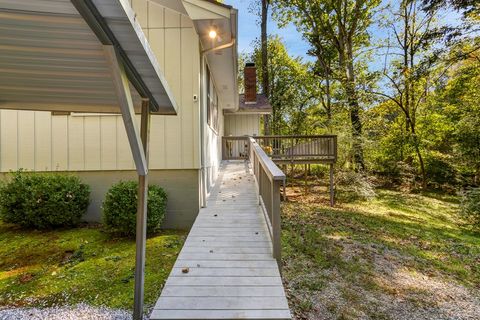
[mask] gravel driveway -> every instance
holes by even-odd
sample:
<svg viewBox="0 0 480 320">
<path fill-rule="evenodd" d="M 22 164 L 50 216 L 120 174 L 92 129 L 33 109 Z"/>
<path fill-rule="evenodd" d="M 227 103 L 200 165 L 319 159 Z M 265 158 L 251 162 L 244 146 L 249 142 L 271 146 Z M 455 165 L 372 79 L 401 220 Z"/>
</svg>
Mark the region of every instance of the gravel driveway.
<svg viewBox="0 0 480 320">
<path fill-rule="evenodd" d="M 80 304 L 72 307 L 56 307 L 37 309 L 39 308 L 28 308 L 0 309 L 0 320 L 131 320 L 132 318 L 130 311 L 115 309 L 111 309 L 103 307 L 94 307 L 84 304 Z"/>
</svg>

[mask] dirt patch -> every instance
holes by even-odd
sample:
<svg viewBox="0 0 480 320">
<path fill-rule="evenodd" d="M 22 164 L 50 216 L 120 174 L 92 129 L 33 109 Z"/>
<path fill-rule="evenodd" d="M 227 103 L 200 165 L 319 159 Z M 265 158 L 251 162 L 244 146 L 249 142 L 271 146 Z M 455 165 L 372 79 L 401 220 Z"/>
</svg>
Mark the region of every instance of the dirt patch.
<svg viewBox="0 0 480 320">
<path fill-rule="evenodd" d="M 453 281 L 449 281 L 438 275 L 431 275 L 412 270 L 408 266 L 412 264 L 411 258 L 403 256 L 399 252 L 381 247 L 376 244 L 362 244 L 346 239 L 337 238 L 338 243 L 343 247 L 341 259 L 346 262 L 353 261 L 360 266 L 367 267 L 364 272 L 360 272 L 352 278 L 347 277 L 336 268 L 329 270 L 324 270 L 316 275 L 317 278 L 326 278 L 320 290 L 309 291 L 301 297 L 295 297 L 309 311 L 296 308 L 295 319 L 329 320 L 338 319 L 381 319 L 404 320 L 480 320 L 480 297 L 477 292 Z M 315 278 L 315 275 L 311 274 L 306 277 Z"/>
</svg>

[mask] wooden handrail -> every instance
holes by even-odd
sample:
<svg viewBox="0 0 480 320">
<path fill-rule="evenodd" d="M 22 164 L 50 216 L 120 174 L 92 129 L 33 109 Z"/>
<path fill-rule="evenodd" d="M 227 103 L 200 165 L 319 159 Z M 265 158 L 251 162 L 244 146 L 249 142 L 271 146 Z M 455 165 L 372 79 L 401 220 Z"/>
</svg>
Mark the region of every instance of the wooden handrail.
<svg viewBox="0 0 480 320">
<path fill-rule="evenodd" d="M 278 265 L 281 271 L 281 225 L 280 188 L 286 179 L 285 175 L 268 156 L 253 138 L 249 138 L 249 158 L 255 178 L 258 189 L 259 197 L 259 204 L 262 208 L 266 219 L 271 239 L 272 238 L 273 256 L 277 261 Z"/>
<path fill-rule="evenodd" d="M 338 137 L 335 135 L 270 135 L 266 136 L 253 136 L 254 139 L 269 138 L 294 138 L 292 139 L 299 138 L 331 138 Z M 227 137 L 230 138 L 234 138 L 232 135 L 231 137 Z M 235 136 L 238 137 L 240 136 Z"/>
<path fill-rule="evenodd" d="M 284 173 L 275 164 L 271 159 L 259 145 L 255 140 L 254 138 L 249 138 L 250 140 L 250 150 L 255 152 L 257 155 L 259 160 L 266 170 L 267 174 L 271 180 L 279 180 L 283 181 L 286 177 Z"/>
</svg>

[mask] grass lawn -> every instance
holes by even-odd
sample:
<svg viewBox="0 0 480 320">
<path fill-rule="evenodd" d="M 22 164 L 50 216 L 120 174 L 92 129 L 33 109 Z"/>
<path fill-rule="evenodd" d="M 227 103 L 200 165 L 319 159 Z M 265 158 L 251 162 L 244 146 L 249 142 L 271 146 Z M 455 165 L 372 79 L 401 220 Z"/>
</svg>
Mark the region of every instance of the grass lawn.
<svg viewBox="0 0 480 320">
<path fill-rule="evenodd" d="M 322 188 L 311 189 L 307 194 L 300 194 L 301 188 L 290 188 L 290 201 L 283 204 L 282 238 L 284 265 L 284 278 L 290 305 L 298 319 L 480 319 L 480 234 L 473 232 L 464 226 L 458 216 L 458 197 L 437 193 L 409 194 L 388 190 L 379 190 L 377 199 L 339 203 L 332 209 L 327 205 L 326 190 Z"/>
<path fill-rule="evenodd" d="M 27 306 L 35 306 L 72 305 L 82 302 L 92 305 L 103 305 L 108 307 L 129 309 L 133 308 L 135 241 L 121 238 L 113 238 L 97 227 L 84 227 L 67 230 L 41 231 L 27 231 L 0 222 L 0 307 Z M 165 231 L 148 239 L 146 252 L 145 301 L 147 307 L 152 306 L 158 297 L 185 239 L 185 232 Z"/>
</svg>

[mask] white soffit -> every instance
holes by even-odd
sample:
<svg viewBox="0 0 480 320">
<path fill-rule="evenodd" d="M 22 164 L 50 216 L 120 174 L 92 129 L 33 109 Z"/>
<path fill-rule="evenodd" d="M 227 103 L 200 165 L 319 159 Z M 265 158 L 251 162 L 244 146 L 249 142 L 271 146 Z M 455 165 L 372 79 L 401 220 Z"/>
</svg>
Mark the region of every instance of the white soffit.
<svg viewBox="0 0 480 320">
<path fill-rule="evenodd" d="M 232 109 L 236 110 L 238 106 L 237 63 L 237 34 L 238 26 L 237 17 L 238 11 L 230 6 L 219 3 L 213 0 L 183 0 L 183 5 L 194 25 L 197 32 L 211 72 L 217 91 L 220 102 L 224 109 Z M 209 37 L 209 33 L 212 29 L 216 31 L 218 36 L 214 41 Z M 231 46 L 219 50 L 209 51 L 210 49 L 231 44 Z"/>
<path fill-rule="evenodd" d="M 124 0 L 22 0 L 0 0 L 0 108 L 39 110 L 49 110 L 80 112 L 120 112 L 112 81 L 112 77 L 104 51 L 104 45 L 115 45 L 126 67 L 131 82 L 134 104 L 139 108 L 141 96 L 150 99 L 153 110 L 163 114 L 176 114 L 177 107 L 163 74 L 128 3 Z M 78 6 L 86 6 L 94 10 L 93 19 L 88 19 L 88 14 L 78 12 Z M 100 24 L 95 29 L 95 23 Z"/>
<path fill-rule="evenodd" d="M 189 16 L 193 20 L 218 19 L 230 19 L 231 11 L 231 7 L 220 3 L 215 3 L 214 1 L 202 0 L 183 0 L 183 5 Z"/>
</svg>

